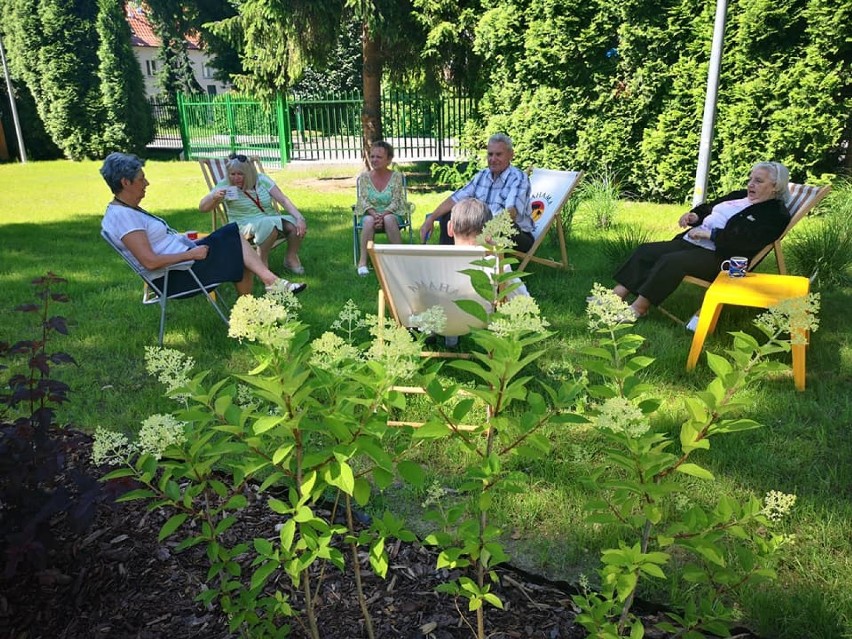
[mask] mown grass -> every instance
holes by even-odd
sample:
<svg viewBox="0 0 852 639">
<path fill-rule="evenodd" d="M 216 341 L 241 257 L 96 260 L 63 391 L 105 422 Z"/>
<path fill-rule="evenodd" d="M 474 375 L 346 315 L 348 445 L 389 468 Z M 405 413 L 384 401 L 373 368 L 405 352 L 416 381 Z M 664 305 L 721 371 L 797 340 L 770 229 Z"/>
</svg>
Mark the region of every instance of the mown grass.
<svg viewBox="0 0 852 639">
<path fill-rule="evenodd" d="M 820 329 L 808 350 L 808 390 L 797 394 L 789 375 L 755 385 L 746 392 L 751 416 L 766 428 L 718 439 L 702 459 L 718 477 L 715 483 L 691 481 L 693 499 L 710 502 L 722 493 L 761 496 L 771 488 L 798 495 L 797 507 L 785 527 L 797 537 L 781 565 L 778 583 L 746 591 L 740 602 L 744 618 L 764 637 L 852 637 L 852 473 L 852 407 L 849 394 L 852 351 L 846 319 L 852 291 L 847 287 L 823 292 Z M 88 430 L 100 425 L 131 431 L 149 414 L 171 409 L 144 370 L 144 346 L 156 344 L 158 310 L 140 305 L 141 286 L 124 264 L 98 237 L 101 214 L 110 197 L 94 162 L 52 162 L 0 166 L 0 340 L 13 341 L 33 336 L 33 316 L 13 312 L 13 307 L 31 299 L 30 280 L 50 270 L 68 279 L 70 304 L 54 309 L 70 319 L 71 333 L 54 346 L 73 355 L 79 365 L 57 373 L 73 387 L 72 400 L 61 412 L 62 420 Z M 581 508 L 585 495 L 578 482 L 600 445 L 591 429 L 553 430 L 554 453 L 541 463 L 525 466 L 530 488 L 522 494 L 499 497 L 499 512 L 515 562 L 570 582 L 595 569 L 601 547 L 615 542 L 610 532 L 584 523 Z M 352 264 L 351 211 L 357 165 L 286 168 L 271 175 L 308 218 L 309 229 L 302 256 L 310 289 L 301 296 L 303 320 L 319 335 L 334 319 L 348 298 L 366 312 L 376 312 L 376 278 L 358 278 Z M 622 225 L 642 226 L 656 239 L 671 236 L 682 207 L 620 202 L 615 230 L 596 229 L 594 217 L 579 207 L 568 240 L 571 267 L 567 272 L 536 266 L 527 283 L 556 332 L 534 373 L 544 380 L 578 374 L 576 350 L 589 340 L 584 313 L 585 297 L 595 280 L 608 284 L 614 267 L 603 248 Z M 665 402 L 657 427 L 675 432 L 683 415 L 680 398 L 701 389 L 712 377 L 704 364 L 691 374 L 683 369 L 692 334 L 654 311 L 635 330 L 647 338 L 644 350 L 657 361 L 645 374 Z M 198 368 L 223 372 L 244 369 L 249 360 L 242 346 L 226 338 L 225 329 L 201 298 L 170 305 L 165 345 L 184 350 L 196 360 Z M 144 206 L 179 228 L 209 230 L 209 217 L 196 211 L 205 189 L 196 163 L 150 162 L 145 170 L 151 183 Z M 415 454 L 430 465 L 434 480 L 450 486 L 465 457 L 454 446 L 421 445 Z M 447 193 L 429 187 L 428 170 L 420 165 L 412 170 L 410 199 L 416 204 L 415 227 Z M 720 353 L 732 342 L 726 331 L 745 329 L 756 312 L 745 308 L 728 308 L 705 348 Z M 666 306 L 686 318 L 700 305 L 700 291 L 682 287 Z M 416 516 L 423 495 L 387 494 L 387 502 Z M 647 590 L 646 595 L 676 602 L 679 588 L 675 579 Z"/>
</svg>

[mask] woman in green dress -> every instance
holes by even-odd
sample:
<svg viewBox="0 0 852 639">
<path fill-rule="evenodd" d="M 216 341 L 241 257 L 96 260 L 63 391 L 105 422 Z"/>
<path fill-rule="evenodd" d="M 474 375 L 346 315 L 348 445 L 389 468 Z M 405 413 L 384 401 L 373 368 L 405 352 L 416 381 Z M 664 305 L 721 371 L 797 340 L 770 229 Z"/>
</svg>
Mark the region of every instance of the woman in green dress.
<svg viewBox="0 0 852 639">
<path fill-rule="evenodd" d="M 362 223 L 360 257 L 357 272 L 360 276 L 365 276 L 369 273 L 367 265 L 367 243 L 373 239 L 376 232 L 386 232 L 390 243 L 401 244 L 402 240 L 400 230 L 406 205 L 403 178 L 402 173 L 390 170 L 389 166 L 393 158 L 393 147 L 386 141 L 377 141 L 372 144 L 369 157 L 372 170 L 361 173 L 357 180 L 357 196 L 356 213 L 360 215 Z"/>
</svg>

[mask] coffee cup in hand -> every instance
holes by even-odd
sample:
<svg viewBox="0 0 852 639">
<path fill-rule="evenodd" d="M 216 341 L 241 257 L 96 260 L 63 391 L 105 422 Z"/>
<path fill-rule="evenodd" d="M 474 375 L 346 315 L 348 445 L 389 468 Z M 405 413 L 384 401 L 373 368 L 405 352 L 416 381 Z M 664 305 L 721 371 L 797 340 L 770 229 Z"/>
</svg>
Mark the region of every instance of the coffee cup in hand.
<svg viewBox="0 0 852 639">
<path fill-rule="evenodd" d="M 231 186 L 226 189 L 225 195 L 225 199 L 231 201 L 238 200 L 239 196 L 240 189 L 236 186 Z"/>
<path fill-rule="evenodd" d="M 748 260 L 746 257 L 736 256 L 732 256 L 731 258 L 722 262 L 721 267 L 721 271 L 728 271 L 729 277 L 744 277 L 746 274 L 748 266 Z"/>
</svg>

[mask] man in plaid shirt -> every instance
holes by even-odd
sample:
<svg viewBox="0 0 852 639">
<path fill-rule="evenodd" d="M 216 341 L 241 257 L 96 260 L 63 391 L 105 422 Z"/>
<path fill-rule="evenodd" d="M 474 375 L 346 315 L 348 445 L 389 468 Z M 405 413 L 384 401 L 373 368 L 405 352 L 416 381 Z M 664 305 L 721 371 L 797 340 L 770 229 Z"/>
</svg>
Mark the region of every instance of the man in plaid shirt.
<svg viewBox="0 0 852 639">
<path fill-rule="evenodd" d="M 487 157 L 488 167 L 477 173 L 469 183 L 455 192 L 441 203 L 432 213 L 427 216 L 420 230 L 421 242 L 425 243 L 433 230 L 434 222 L 438 221 L 440 225 L 440 244 L 454 244 L 447 231 L 450 211 L 455 204 L 465 198 L 473 198 L 483 202 L 488 206 L 492 216 L 506 209 L 512 217 L 516 232 L 514 237 L 516 250 L 525 252 L 530 249 L 534 241 L 532 234 L 534 223 L 531 216 L 530 201 L 531 189 L 529 179 L 525 173 L 510 164 L 514 154 L 511 138 L 504 134 L 494 134 L 489 139 L 487 147 Z"/>
</svg>

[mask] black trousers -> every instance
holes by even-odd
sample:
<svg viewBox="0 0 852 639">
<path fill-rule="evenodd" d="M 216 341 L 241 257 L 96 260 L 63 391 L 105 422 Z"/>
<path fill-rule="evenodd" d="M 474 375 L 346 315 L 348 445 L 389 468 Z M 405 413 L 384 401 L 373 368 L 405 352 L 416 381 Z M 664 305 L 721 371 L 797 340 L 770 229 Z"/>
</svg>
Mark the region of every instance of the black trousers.
<svg viewBox="0 0 852 639">
<path fill-rule="evenodd" d="M 718 273 L 723 259 L 715 252 L 687 242 L 679 237 L 671 240 L 640 245 L 615 273 L 614 279 L 632 293 L 647 298 L 653 305 L 658 305 L 676 289 L 684 276 L 688 275 L 712 281 Z"/>
</svg>

